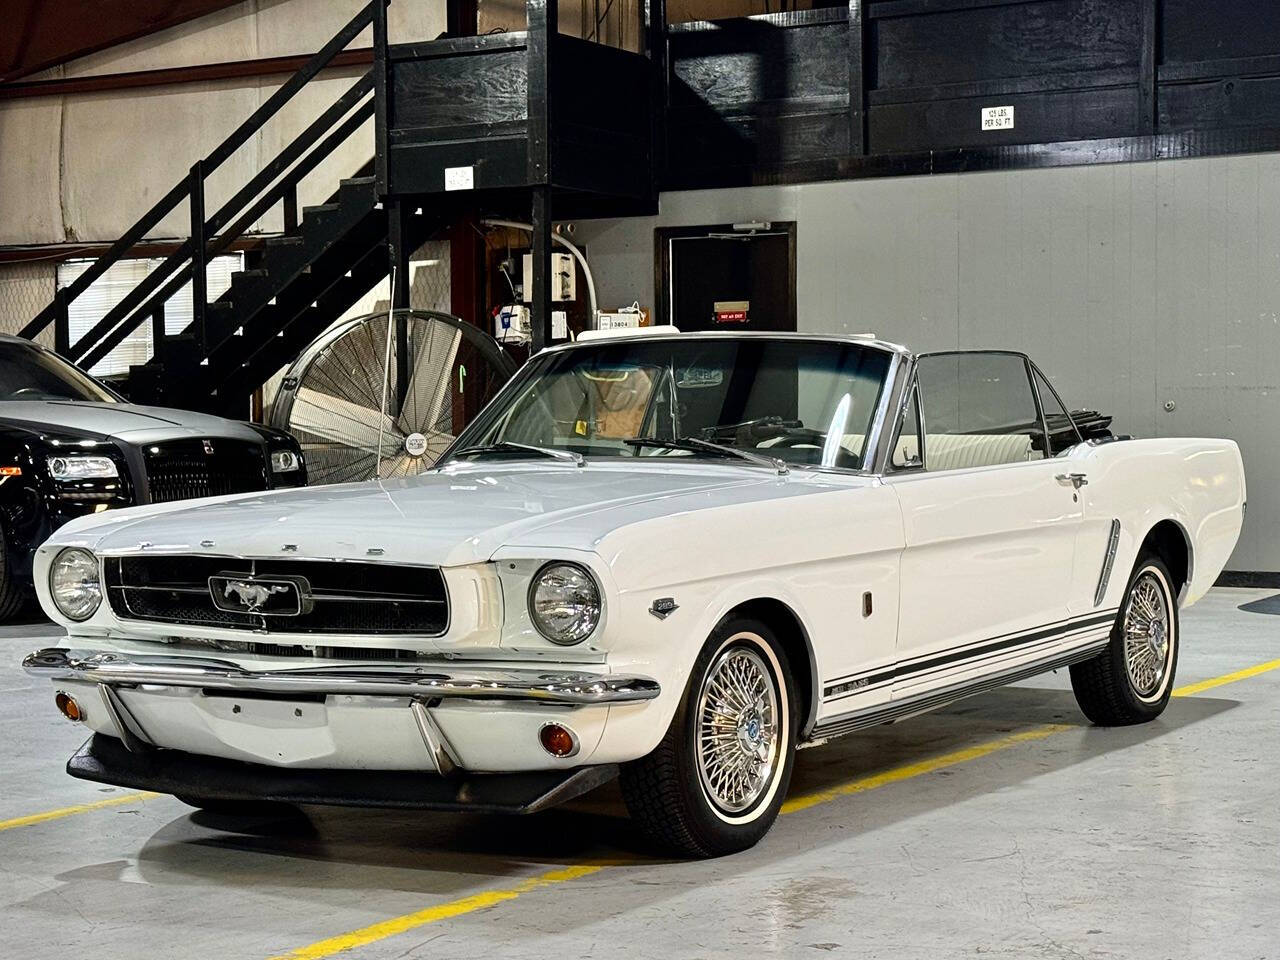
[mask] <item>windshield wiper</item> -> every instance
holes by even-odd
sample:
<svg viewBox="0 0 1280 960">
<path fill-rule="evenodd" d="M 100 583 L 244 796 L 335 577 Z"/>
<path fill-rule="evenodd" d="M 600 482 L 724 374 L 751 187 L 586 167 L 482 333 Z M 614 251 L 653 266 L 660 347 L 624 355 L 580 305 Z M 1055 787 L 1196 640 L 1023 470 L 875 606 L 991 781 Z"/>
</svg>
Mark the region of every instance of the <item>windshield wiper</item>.
<svg viewBox="0 0 1280 960">
<path fill-rule="evenodd" d="M 581 454 L 571 451 L 549 448 L 509 441 L 500 441 L 495 443 L 467 447 L 453 453 L 453 457 L 468 455 L 481 455 L 489 453 L 512 452 L 523 452 L 536 454 L 562 461 L 574 463 L 578 467 L 585 467 L 586 460 Z"/>
<path fill-rule="evenodd" d="M 637 447 L 647 446 L 665 449 L 710 452 L 740 459 L 775 470 L 780 475 L 789 474 L 789 466 L 784 460 L 693 437 L 684 437 L 672 440 L 655 438 L 632 437 L 624 440 L 626 444 Z"/>
</svg>

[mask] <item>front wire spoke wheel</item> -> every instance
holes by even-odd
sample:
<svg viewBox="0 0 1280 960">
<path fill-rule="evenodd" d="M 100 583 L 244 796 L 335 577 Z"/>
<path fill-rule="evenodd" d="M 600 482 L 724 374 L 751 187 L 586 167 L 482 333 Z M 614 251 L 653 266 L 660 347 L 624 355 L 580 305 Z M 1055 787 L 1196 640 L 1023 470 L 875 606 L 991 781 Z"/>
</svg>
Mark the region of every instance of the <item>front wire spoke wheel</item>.
<svg viewBox="0 0 1280 960">
<path fill-rule="evenodd" d="M 803 640 L 780 637 L 774 625 L 749 616 L 727 616 L 711 632 L 688 672 L 688 678 L 662 740 L 646 755 L 622 765 L 620 783 L 624 800 L 638 827 L 660 848 L 683 856 L 704 857 L 731 854 L 748 848 L 760 840 L 774 823 L 784 800 L 793 770 L 800 715 L 807 708 L 797 696 L 789 645 Z"/>
<path fill-rule="evenodd" d="M 759 654 L 747 647 L 731 647 L 720 655 L 706 674 L 699 699 L 698 768 L 701 785 L 709 800 L 722 811 L 731 815 L 746 811 L 763 795 L 773 778 L 779 755 L 778 695 L 767 666 Z"/>
</svg>

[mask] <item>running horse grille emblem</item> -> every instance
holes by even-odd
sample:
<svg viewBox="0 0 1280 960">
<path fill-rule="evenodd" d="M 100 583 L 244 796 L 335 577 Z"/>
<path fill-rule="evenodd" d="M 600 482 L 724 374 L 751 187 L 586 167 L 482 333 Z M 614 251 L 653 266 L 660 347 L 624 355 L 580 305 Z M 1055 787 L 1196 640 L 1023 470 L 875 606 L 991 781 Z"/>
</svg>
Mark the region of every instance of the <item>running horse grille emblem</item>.
<svg viewBox="0 0 1280 960">
<path fill-rule="evenodd" d="M 228 573 L 210 577 L 208 582 L 210 595 L 215 607 L 225 612 L 263 616 L 296 616 L 309 612 L 313 604 L 309 584 L 304 577 L 283 576 L 266 579 Z"/>
<path fill-rule="evenodd" d="M 241 581 L 227 582 L 223 589 L 224 598 L 235 596 L 240 605 L 244 607 L 246 612 L 255 612 L 266 604 L 273 595 L 289 592 L 289 585 L 281 584 L 268 585 Z"/>
<path fill-rule="evenodd" d="M 210 456 L 214 455 L 215 451 L 214 446 L 212 441 L 208 439 L 204 439 L 202 442 L 203 446 L 203 450 L 206 455 Z"/>
</svg>

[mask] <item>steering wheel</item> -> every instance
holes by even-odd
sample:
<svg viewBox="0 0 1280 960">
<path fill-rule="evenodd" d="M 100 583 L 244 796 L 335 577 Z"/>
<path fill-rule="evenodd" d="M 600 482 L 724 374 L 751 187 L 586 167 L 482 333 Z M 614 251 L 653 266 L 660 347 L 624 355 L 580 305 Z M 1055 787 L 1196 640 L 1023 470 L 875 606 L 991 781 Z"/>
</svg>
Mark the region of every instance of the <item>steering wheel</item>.
<svg viewBox="0 0 1280 960">
<path fill-rule="evenodd" d="M 802 428 L 801 420 L 785 419 L 777 415 L 770 415 L 730 424 L 718 424 L 703 428 L 700 433 L 702 439 L 713 440 L 718 436 L 733 434 L 738 441 L 768 439 L 791 429 Z"/>
<path fill-rule="evenodd" d="M 825 447 L 827 434 L 813 428 L 792 428 L 777 438 L 767 449 L 806 447 Z M 838 449 L 835 466 L 857 469 L 862 465 L 861 458 L 841 445 Z"/>
</svg>

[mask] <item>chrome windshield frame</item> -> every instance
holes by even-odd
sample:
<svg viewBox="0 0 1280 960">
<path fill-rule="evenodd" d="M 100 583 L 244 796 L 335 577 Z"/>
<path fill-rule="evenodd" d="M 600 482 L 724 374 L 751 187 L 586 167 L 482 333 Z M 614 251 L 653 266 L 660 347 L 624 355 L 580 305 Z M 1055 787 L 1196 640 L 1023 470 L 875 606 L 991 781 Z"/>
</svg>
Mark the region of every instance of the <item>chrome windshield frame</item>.
<svg viewBox="0 0 1280 960">
<path fill-rule="evenodd" d="M 546 358 L 562 352 L 621 343 L 648 343 L 666 340 L 742 340 L 751 339 L 813 342 L 827 344 L 856 345 L 890 354 L 891 360 L 879 393 L 862 454 L 862 467 L 854 468 L 788 462 L 789 468 L 806 472 L 870 475 L 880 474 L 887 445 L 885 418 L 892 416 L 900 400 L 903 369 L 914 357 L 904 346 L 868 336 L 787 332 L 730 332 L 708 331 L 691 333 L 638 334 L 634 336 L 562 344 L 550 347 L 529 358 L 440 456 L 433 468 L 439 471 L 454 461 L 461 450 L 477 444 L 476 437 L 489 429 L 514 397 L 520 394 Z M 890 421 L 887 432 L 893 433 Z"/>
</svg>

